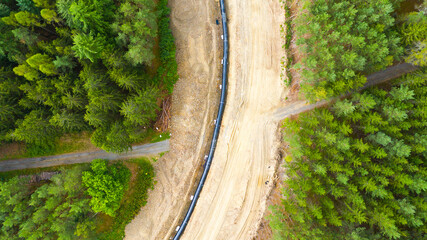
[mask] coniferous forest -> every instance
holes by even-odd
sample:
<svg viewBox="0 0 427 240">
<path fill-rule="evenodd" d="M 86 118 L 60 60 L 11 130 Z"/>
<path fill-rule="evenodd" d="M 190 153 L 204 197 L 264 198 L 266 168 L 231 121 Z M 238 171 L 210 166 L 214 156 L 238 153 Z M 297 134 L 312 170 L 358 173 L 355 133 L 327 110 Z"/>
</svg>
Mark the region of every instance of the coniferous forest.
<svg viewBox="0 0 427 240">
<path fill-rule="evenodd" d="M 289 178 L 285 182 L 283 205 L 277 206 L 271 225 L 280 239 L 423 239 L 426 233 L 427 207 L 425 200 L 427 187 L 426 159 L 427 155 L 427 131 L 426 106 L 427 87 L 425 81 L 427 77 L 426 72 L 416 72 L 400 79 L 394 85 L 381 88 L 373 88 L 336 102 L 329 107 L 308 112 L 284 123 L 285 141 L 289 143 L 289 155 L 285 158 L 286 173 Z"/>
<path fill-rule="evenodd" d="M 116 162 L 112 164 L 108 164 L 107 160 L 96 159 L 90 164 L 81 164 L 76 166 L 56 168 L 57 172 L 49 179 L 38 181 L 31 181 L 31 175 L 15 176 L 0 182 L 0 240 L 25 239 L 95 239 L 112 240 L 123 239 L 125 227 L 139 212 L 141 207 L 145 205 L 148 197 L 147 190 L 153 188 L 154 168 L 147 159 L 136 159 Z M 131 172 L 129 168 L 133 169 L 134 174 L 131 179 Z"/>
<path fill-rule="evenodd" d="M 283 183 L 281 203 L 272 207 L 272 213 L 269 217 L 274 239 L 336 239 L 349 240 L 398 239 L 424 239 L 427 234 L 427 173 L 426 169 L 427 149 L 427 97 L 426 79 L 427 1 L 391 1 L 345 1 L 341 0 L 321 1 L 302 1 L 304 6 L 295 18 L 291 32 L 287 21 L 287 33 L 295 34 L 301 53 L 301 61 L 293 66 L 301 72 L 301 91 L 308 100 L 314 101 L 353 92 L 344 98 L 335 99 L 325 107 L 300 114 L 283 122 L 283 133 L 285 146 L 284 168 L 286 177 Z M 366 83 L 366 74 L 378 71 L 401 60 L 419 67 L 418 71 L 361 92 L 355 91 Z M 409 13 L 399 9 L 404 4 L 415 6 Z M 284 8 L 289 11 L 291 4 Z"/>
<path fill-rule="evenodd" d="M 97 146 L 111 152 L 121 152 L 127 150 L 133 142 L 138 142 L 156 118 L 159 107 L 157 101 L 171 93 L 178 77 L 173 36 L 169 28 L 169 12 L 167 1 L 137 0 L 2 0 L 0 4 L 0 63 L 0 140 L 4 142 L 17 141 L 43 149 L 52 148 L 57 138 L 65 133 L 92 131 L 91 141 Z"/>
<path fill-rule="evenodd" d="M 301 11 L 293 15 L 295 41 L 302 60 L 292 67 L 301 73 L 301 90 L 307 99 L 315 101 L 339 95 L 345 92 L 358 89 L 366 83 L 366 75 L 381 70 L 397 61 L 402 60 L 409 50 L 413 53 L 405 59 L 417 65 L 425 65 L 426 56 L 425 51 L 426 27 L 425 4 L 420 11 L 405 15 L 398 15 L 396 12 L 404 0 L 370 1 L 347 1 L 337 0 L 331 1 L 322 0 L 318 1 L 301 1 Z"/>
</svg>

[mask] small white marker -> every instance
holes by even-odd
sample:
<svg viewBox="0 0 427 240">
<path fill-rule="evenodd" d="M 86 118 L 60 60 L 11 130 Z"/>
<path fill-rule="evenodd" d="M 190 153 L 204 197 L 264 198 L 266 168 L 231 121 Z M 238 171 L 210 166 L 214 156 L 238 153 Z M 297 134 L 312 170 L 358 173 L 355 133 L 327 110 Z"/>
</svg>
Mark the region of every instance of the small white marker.
<svg viewBox="0 0 427 240">
<path fill-rule="evenodd" d="M 191 195 L 190 200 L 191 202 L 193 200 L 194 196 L 195 195 Z"/>
<path fill-rule="evenodd" d="M 205 161 L 208 157 L 208 155 L 205 155 L 204 159 Z"/>
<path fill-rule="evenodd" d="M 171 132 L 170 135 L 171 137 Z"/>
<path fill-rule="evenodd" d="M 219 88 L 222 89 L 222 85 L 223 84 L 219 85 Z"/>
<path fill-rule="evenodd" d="M 180 226 L 177 226 L 176 230 L 175 231 L 177 232 L 179 230 Z"/>
<path fill-rule="evenodd" d="M 224 35 L 221 35 L 221 39 L 224 39 L 223 36 Z"/>
<path fill-rule="evenodd" d="M 163 135 L 158 136 L 161 138 L 162 136 Z"/>
<path fill-rule="evenodd" d="M 223 59 L 221 59 L 221 64 L 223 64 Z"/>
</svg>

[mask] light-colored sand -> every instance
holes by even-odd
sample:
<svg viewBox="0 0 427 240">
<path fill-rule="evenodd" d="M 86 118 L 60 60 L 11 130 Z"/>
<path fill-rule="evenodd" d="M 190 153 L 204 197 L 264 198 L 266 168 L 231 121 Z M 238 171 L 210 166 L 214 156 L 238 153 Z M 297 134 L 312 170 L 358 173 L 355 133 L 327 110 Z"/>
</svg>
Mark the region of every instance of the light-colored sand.
<svg viewBox="0 0 427 240">
<path fill-rule="evenodd" d="M 280 25 L 283 21 L 283 14 L 278 0 L 226 0 L 229 23 L 230 39 L 230 52 L 229 85 L 227 103 L 221 131 L 211 169 L 199 200 L 182 239 L 191 240 L 201 240 L 214 239 L 218 240 L 249 239 L 254 236 L 265 209 L 265 200 L 271 187 L 271 181 L 276 163 L 275 159 L 279 142 L 277 131 L 277 122 L 273 116 L 274 109 L 278 107 L 284 96 L 284 88 L 280 79 L 280 59 L 283 55 L 280 34 Z"/>
</svg>

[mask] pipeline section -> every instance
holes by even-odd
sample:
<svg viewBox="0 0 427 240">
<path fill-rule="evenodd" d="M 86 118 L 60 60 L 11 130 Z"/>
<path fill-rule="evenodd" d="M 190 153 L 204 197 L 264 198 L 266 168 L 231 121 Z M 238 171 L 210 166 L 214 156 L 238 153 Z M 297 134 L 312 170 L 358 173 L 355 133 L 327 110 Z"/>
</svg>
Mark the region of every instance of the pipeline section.
<svg viewBox="0 0 427 240">
<path fill-rule="evenodd" d="M 182 236 L 187 225 L 193 212 L 207 177 L 212 161 L 217 143 L 218 138 L 226 100 L 227 81 L 228 67 L 228 54 L 229 50 L 227 21 L 225 9 L 225 5 L 224 0 L 220 0 L 220 6 L 222 22 L 223 34 L 223 61 L 222 59 L 223 66 L 222 77 L 221 94 L 219 107 L 215 124 L 215 127 L 212 139 L 208 156 L 205 165 L 204 170 L 196 190 L 192 199 L 188 210 L 180 226 L 173 239 L 178 240 Z"/>
</svg>

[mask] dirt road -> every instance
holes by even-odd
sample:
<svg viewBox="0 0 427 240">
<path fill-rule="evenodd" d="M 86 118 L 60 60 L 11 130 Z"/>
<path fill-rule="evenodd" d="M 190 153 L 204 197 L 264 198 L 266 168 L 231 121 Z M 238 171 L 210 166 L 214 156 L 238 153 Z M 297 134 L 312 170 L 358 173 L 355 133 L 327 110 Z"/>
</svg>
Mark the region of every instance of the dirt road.
<svg viewBox="0 0 427 240">
<path fill-rule="evenodd" d="M 387 68 L 387 69 L 377 72 L 367 76 L 367 81 L 365 85 L 359 89 L 362 90 L 375 85 L 383 83 L 392 79 L 398 78 L 405 74 L 412 72 L 419 68 L 407 63 L 402 63 Z M 274 113 L 274 119 L 281 120 L 296 114 L 314 109 L 325 105 L 335 98 L 328 100 L 323 100 L 309 105 L 307 101 L 295 101 L 291 103 L 283 103 Z"/>
<path fill-rule="evenodd" d="M 229 84 L 227 103 L 217 148 L 210 172 L 199 200 L 182 239 L 195 240 L 215 239 L 220 240 L 249 239 L 255 234 L 265 208 L 265 201 L 268 191 L 270 190 L 276 162 L 275 158 L 279 141 L 277 131 L 277 121 L 273 120 L 273 111 L 280 104 L 280 100 L 284 95 L 280 77 L 280 59 L 283 55 L 280 34 L 280 25 L 283 21 L 283 13 L 277 0 L 249 0 L 245 1 L 233 0 L 227 0 L 230 37 L 230 51 Z"/>
<path fill-rule="evenodd" d="M 0 172 L 5 171 L 9 171 L 30 168 L 37 168 L 71 164 L 89 162 L 93 160 L 98 158 L 111 160 L 127 158 L 135 158 L 143 156 L 161 153 L 169 150 L 169 140 L 165 140 L 160 142 L 140 145 L 132 147 L 132 151 L 120 154 L 108 153 L 103 150 L 89 152 L 75 153 L 65 154 L 53 156 L 30 158 L 25 159 L 9 160 L 0 161 Z"/>
</svg>

